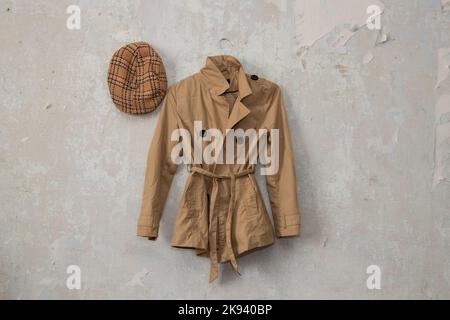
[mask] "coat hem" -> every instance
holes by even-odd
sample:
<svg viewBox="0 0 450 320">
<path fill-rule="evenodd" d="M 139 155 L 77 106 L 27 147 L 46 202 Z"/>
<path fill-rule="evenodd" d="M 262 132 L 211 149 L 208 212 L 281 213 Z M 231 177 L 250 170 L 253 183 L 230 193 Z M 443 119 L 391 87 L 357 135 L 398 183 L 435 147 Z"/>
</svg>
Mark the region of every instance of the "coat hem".
<svg viewBox="0 0 450 320">
<path fill-rule="evenodd" d="M 257 244 L 245 246 L 241 246 L 237 249 L 235 253 L 237 258 L 238 257 L 251 253 L 254 250 L 260 249 L 271 246 L 275 243 L 275 238 L 273 238 L 268 241 L 264 241 Z M 174 248 L 181 249 L 190 249 L 195 250 L 197 255 L 200 256 L 208 256 L 208 249 L 204 247 L 200 246 L 191 245 L 185 244 L 187 245 L 179 244 L 171 244 L 170 246 Z M 218 262 L 220 263 L 225 263 L 230 261 L 230 259 L 226 259 L 228 260 L 222 260 Z"/>
</svg>

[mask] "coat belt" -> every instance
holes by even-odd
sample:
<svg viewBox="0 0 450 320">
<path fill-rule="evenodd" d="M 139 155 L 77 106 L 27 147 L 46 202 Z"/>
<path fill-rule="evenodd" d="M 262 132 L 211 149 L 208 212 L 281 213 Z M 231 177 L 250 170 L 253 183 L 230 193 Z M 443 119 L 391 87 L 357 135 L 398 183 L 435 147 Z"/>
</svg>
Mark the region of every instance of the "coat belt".
<svg viewBox="0 0 450 320">
<path fill-rule="evenodd" d="M 213 178 L 214 184 L 213 188 L 217 188 L 217 179 L 230 179 L 230 198 L 226 220 L 226 247 L 230 262 L 235 272 L 239 274 L 238 267 L 232 244 L 231 232 L 232 224 L 232 218 L 235 204 L 235 200 L 236 178 L 240 178 L 245 176 L 249 176 L 255 172 L 254 167 L 242 171 L 237 173 L 233 173 L 226 175 L 220 175 L 198 167 L 190 167 L 190 173 L 198 173 Z M 210 282 L 212 282 L 218 277 L 218 261 L 217 238 L 217 213 L 212 206 L 210 211 L 209 222 L 209 241 L 211 265 L 210 278 Z"/>
</svg>

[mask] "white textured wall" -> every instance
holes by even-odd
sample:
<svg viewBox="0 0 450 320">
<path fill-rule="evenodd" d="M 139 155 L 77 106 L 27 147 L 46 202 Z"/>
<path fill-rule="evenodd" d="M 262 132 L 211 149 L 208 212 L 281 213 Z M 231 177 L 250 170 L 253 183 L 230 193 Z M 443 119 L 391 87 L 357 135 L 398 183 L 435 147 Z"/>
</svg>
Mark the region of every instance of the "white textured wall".
<svg viewBox="0 0 450 320">
<path fill-rule="evenodd" d="M 450 0 L 364 0 L 178 1 L 12 1 L 0 0 L 0 298 L 436 298 L 450 298 L 450 76 Z M 228 264 L 216 284 L 208 285 L 209 260 L 169 246 L 171 231 L 186 173 L 181 167 L 173 183 L 157 243 L 135 237 L 135 227 L 141 198 L 147 150 L 159 113 L 136 117 L 118 113 L 110 100 L 106 80 L 107 65 L 113 52 L 123 44 L 136 40 L 148 41 L 160 52 L 165 62 L 170 84 L 200 70 L 207 55 L 231 54 L 240 59 L 247 71 L 281 84 L 285 94 L 297 164 L 298 194 L 302 217 L 302 238 L 279 240 L 276 245 L 240 258 L 241 278 L 236 278 Z M 367 29 L 365 8 L 372 3 L 384 8 L 381 31 Z M 366 289 L 366 267 L 372 264 L 382 267 L 382 290 Z M 66 7 L 76 3 L 82 10 L 81 31 L 66 29 Z M 66 289 L 66 268 L 73 263 L 82 269 L 82 290 Z"/>
</svg>

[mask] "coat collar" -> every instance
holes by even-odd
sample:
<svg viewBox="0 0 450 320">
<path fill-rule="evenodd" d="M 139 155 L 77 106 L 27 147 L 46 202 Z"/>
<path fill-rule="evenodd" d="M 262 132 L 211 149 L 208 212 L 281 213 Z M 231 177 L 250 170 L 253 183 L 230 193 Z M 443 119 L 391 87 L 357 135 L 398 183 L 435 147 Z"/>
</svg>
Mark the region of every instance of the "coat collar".
<svg viewBox="0 0 450 320">
<path fill-rule="evenodd" d="M 201 74 L 206 78 L 208 85 L 211 89 L 212 94 L 216 95 L 220 95 L 230 89 L 230 84 L 226 79 L 224 73 L 230 72 L 237 72 L 237 87 L 239 94 L 231 113 L 228 118 L 227 128 L 232 128 L 237 123 L 248 115 L 250 111 L 241 100 L 253 93 L 252 91 L 243 67 L 237 59 L 228 55 L 222 55 L 220 56 L 211 56 L 207 57 L 206 63 L 205 67 L 201 70 Z"/>
</svg>

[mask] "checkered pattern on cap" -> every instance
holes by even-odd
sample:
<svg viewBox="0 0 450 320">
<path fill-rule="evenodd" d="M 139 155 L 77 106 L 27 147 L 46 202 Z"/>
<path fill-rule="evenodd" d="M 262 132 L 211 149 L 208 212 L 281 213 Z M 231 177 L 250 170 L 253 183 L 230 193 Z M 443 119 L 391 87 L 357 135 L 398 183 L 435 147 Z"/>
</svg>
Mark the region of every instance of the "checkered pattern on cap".
<svg viewBox="0 0 450 320">
<path fill-rule="evenodd" d="M 132 114 L 142 114 L 154 111 L 159 105 L 165 96 L 167 88 L 167 79 L 165 69 L 161 58 L 157 52 L 147 43 L 143 42 L 129 43 L 115 52 L 109 65 L 108 78 L 109 89 L 113 102 L 120 111 Z"/>
</svg>

